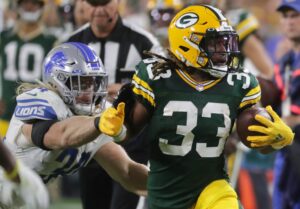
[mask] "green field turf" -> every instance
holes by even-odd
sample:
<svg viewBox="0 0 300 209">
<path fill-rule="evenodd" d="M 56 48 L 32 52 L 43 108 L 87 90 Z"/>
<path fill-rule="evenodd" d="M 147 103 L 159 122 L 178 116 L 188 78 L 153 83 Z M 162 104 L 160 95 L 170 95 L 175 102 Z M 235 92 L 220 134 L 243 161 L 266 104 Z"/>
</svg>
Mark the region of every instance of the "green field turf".
<svg viewBox="0 0 300 209">
<path fill-rule="evenodd" d="M 49 209 L 82 209 L 82 207 L 79 199 L 61 199 L 57 201 L 51 203 Z"/>
</svg>

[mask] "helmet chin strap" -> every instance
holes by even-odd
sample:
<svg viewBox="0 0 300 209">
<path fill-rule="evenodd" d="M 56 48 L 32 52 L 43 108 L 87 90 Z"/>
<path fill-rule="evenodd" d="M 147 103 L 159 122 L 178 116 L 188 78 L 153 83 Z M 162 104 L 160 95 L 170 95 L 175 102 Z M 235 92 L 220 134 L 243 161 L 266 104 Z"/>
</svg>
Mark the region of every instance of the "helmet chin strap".
<svg viewBox="0 0 300 209">
<path fill-rule="evenodd" d="M 72 108 L 73 112 L 77 115 L 92 115 L 95 108 L 95 105 L 93 104 L 76 104 L 72 106 Z"/>
<path fill-rule="evenodd" d="M 202 70 L 208 73 L 214 77 L 218 78 L 222 78 L 222 77 L 226 76 L 226 75 L 228 72 L 228 66 L 226 65 L 218 66 L 214 65 L 212 61 L 210 59 L 209 62 L 207 63 L 209 63 L 207 67 L 202 68 Z"/>
<path fill-rule="evenodd" d="M 94 100 L 89 104 L 84 104 L 76 103 L 72 105 L 70 105 L 70 107 L 75 114 L 78 115 L 88 115 L 90 116 L 95 114 L 99 114 L 104 110 L 104 106 L 106 102 L 106 99 L 104 98 L 102 98 L 99 104 L 95 105 L 95 101 Z"/>
</svg>

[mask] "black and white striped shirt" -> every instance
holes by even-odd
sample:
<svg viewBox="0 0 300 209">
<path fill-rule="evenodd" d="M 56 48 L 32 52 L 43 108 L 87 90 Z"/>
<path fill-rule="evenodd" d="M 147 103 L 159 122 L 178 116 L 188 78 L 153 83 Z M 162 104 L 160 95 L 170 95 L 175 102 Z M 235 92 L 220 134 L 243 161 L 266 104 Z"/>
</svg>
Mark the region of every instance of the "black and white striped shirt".
<svg viewBox="0 0 300 209">
<path fill-rule="evenodd" d="M 161 53 L 162 51 L 161 47 L 158 41 L 152 34 L 141 28 L 137 26 L 130 24 L 123 20 L 119 17 L 115 27 L 108 37 L 104 38 L 97 38 L 92 31 L 90 24 L 87 24 L 83 26 L 76 31 L 69 37 L 68 41 L 72 41 L 81 42 L 87 44 L 91 47 L 96 51 L 100 57 L 109 75 L 109 84 L 114 83 L 123 83 L 129 81 L 133 75 L 135 71 L 135 67 L 140 61 L 146 57 L 143 53 L 144 50 L 153 51 L 157 53 Z"/>
</svg>

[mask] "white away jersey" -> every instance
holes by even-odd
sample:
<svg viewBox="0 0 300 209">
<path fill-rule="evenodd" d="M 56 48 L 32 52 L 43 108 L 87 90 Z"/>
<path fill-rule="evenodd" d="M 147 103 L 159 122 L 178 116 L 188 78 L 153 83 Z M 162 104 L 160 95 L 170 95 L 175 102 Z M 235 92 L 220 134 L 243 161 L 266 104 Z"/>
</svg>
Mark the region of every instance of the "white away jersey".
<svg viewBox="0 0 300 209">
<path fill-rule="evenodd" d="M 45 183 L 46 183 L 60 175 L 71 174 L 77 171 L 81 167 L 85 166 L 91 159 L 99 148 L 104 144 L 113 140 L 102 133 L 98 138 L 91 142 L 76 148 L 70 148 L 62 150 L 57 150 L 49 151 L 43 150 L 30 143 L 24 136 L 21 131 L 22 125 L 26 122 L 36 120 L 62 120 L 72 116 L 73 114 L 60 97 L 56 93 L 45 88 L 36 88 L 17 96 L 17 105 L 13 116 L 5 139 L 5 143 L 17 156 L 20 159 L 28 166 L 37 172 L 41 176 Z"/>
</svg>

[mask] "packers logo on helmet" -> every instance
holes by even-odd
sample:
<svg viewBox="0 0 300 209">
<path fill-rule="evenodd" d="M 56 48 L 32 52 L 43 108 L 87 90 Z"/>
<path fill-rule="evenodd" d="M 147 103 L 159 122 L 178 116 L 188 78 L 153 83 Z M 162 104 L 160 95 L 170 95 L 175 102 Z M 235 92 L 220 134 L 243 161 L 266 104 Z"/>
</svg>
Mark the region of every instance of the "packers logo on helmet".
<svg viewBox="0 0 300 209">
<path fill-rule="evenodd" d="M 198 15 L 194 13 L 189 13 L 182 15 L 175 23 L 176 27 L 181 28 L 186 28 L 191 26 L 195 24 L 199 19 Z"/>
<path fill-rule="evenodd" d="M 208 73 L 215 77 L 222 77 L 226 75 L 229 69 L 236 69 L 238 66 L 238 57 L 239 53 L 238 48 L 238 36 L 219 9 L 216 8 L 209 5 L 195 5 L 193 6 L 189 6 L 177 13 L 171 22 L 168 30 L 170 50 L 175 55 L 177 59 L 183 62 L 186 66 L 207 72 Z"/>
</svg>

